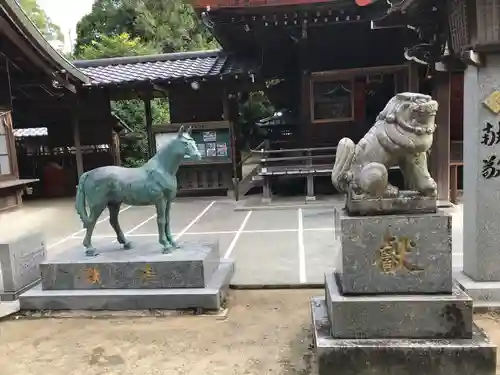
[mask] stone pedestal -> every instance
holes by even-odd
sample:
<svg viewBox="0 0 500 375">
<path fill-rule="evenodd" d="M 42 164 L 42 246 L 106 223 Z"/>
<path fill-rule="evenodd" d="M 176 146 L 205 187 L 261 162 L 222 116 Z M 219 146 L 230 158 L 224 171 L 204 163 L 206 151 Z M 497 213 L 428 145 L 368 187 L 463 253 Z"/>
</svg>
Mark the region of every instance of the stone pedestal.
<svg viewBox="0 0 500 375">
<path fill-rule="evenodd" d="M 500 116 L 498 112 L 496 96 L 500 87 L 500 53 L 484 55 L 485 67 L 468 66 L 464 76 L 464 109 L 464 181 L 463 214 L 464 219 L 463 272 L 454 275 L 462 287 L 473 298 L 477 307 L 500 307 L 500 253 L 499 249 L 500 229 L 500 162 Z"/>
<path fill-rule="evenodd" d="M 4 239 L 0 243 L 0 300 L 5 301 L 11 301 L 17 299 L 20 294 L 39 283 L 40 279 L 40 273 L 39 266 L 46 258 L 46 247 L 44 238 L 42 234 L 37 232 L 22 235 L 14 238 Z"/>
<path fill-rule="evenodd" d="M 473 322 L 473 308 L 472 299 L 452 282 L 451 251 L 451 216 L 440 211 L 427 213 L 425 208 L 422 213 L 368 216 L 349 216 L 345 210 L 336 211 L 336 231 L 341 243 L 339 268 L 325 275 L 325 296 L 311 299 L 311 306 L 319 375 L 355 375 L 369 373 L 373 375 L 404 374 L 448 375 L 455 374 L 495 375 L 496 367 L 496 348 Z"/>
<path fill-rule="evenodd" d="M 130 250 L 124 250 L 117 243 L 99 247 L 99 255 L 92 257 L 86 256 L 81 246 L 69 249 L 56 258 L 43 262 L 40 267 L 42 278 L 42 284 L 20 296 L 21 309 L 30 310 L 127 310 L 166 309 L 171 310 L 192 308 L 219 309 L 226 295 L 230 280 L 234 272 L 234 263 L 230 260 L 221 260 L 217 243 L 194 243 L 182 244 L 180 248 L 169 254 L 163 254 L 160 245 L 154 240 L 142 241 L 138 239 Z"/>
<path fill-rule="evenodd" d="M 429 214 L 386 215 L 368 216 L 349 216 L 344 208 L 335 214 L 342 251 L 339 260 L 339 275 L 343 294 L 421 293 L 450 293 L 452 289 L 452 279 L 451 216 L 441 211 Z M 397 251 L 405 252 L 400 262 L 388 253 L 395 252 L 391 248 L 391 240 Z"/>
</svg>

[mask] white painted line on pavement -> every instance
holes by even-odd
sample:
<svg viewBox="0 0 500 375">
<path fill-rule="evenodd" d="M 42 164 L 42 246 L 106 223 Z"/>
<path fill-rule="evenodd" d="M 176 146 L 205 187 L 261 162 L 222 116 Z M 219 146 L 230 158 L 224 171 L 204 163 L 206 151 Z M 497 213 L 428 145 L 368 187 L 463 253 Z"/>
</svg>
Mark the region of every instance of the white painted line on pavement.
<svg viewBox="0 0 500 375">
<path fill-rule="evenodd" d="M 245 230 L 241 231 L 241 234 L 248 234 L 271 233 L 291 233 L 298 232 L 298 229 L 262 229 L 260 230 Z M 207 235 L 230 234 L 237 234 L 238 231 L 233 230 L 231 231 L 218 231 L 196 232 L 188 232 L 182 234 L 184 235 Z M 159 235 L 156 233 L 139 233 L 135 234 L 128 234 L 127 237 L 153 237 Z M 334 228 L 304 228 L 303 230 L 304 232 L 311 231 L 332 231 Z M 94 235 L 93 238 L 114 238 L 117 236 L 114 234 L 107 235 Z M 83 236 L 75 236 L 72 238 L 82 239 L 85 237 Z M 179 234 L 178 233 L 174 233 L 174 236 Z"/>
<path fill-rule="evenodd" d="M 299 255 L 298 253 L 299 259 L 299 279 L 300 283 L 306 283 L 307 279 L 306 274 L 305 255 L 304 242 L 303 217 L 301 207 L 298 210 L 298 249 Z"/>
<path fill-rule="evenodd" d="M 201 217 L 205 215 L 208 211 L 216 202 L 217 201 L 212 201 L 198 216 L 194 219 L 180 232 L 174 237 L 174 240 L 176 240 L 186 233 Z"/>
<path fill-rule="evenodd" d="M 155 218 L 156 218 L 157 215 L 155 214 L 145 220 L 141 222 L 128 231 L 123 234 L 126 236 L 127 236 L 131 234 L 135 231 L 140 228 L 147 223 Z M 115 240 L 114 242 L 116 242 Z"/>
<path fill-rule="evenodd" d="M 295 232 L 298 230 L 296 229 L 263 229 L 261 230 L 244 230 L 240 233 L 274 233 Z"/>
<path fill-rule="evenodd" d="M 307 231 L 334 231 L 334 228 L 332 227 L 325 227 L 323 228 L 305 228 L 302 230 Z"/>
<path fill-rule="evenodd" d="M 73 238 L 79 238 L 75 236 L 85 232 L 85 228 L 82 229 L 60 240 L 55 243 L 48 246 L 47 249 L 48 250 L 64 243 L 69 240 Z M 107 220 L 109 220 L 109 215 L 107 215 L 107 216 L 100 220 L 96 222 L 96 225 L 100 224 Z M 132 206 L 127 206 L 120 210 L 120 213 L 125 211 L 127 210 Z"/>
<path fill-rule="evenodd" d="M 234 248 L 250 217 L 253 211 L 249 211 L 245 217 L 240 227 L 235 235 L 226 252 L 224 256 L 225 259 L 229 258 Z"/>
</svg>

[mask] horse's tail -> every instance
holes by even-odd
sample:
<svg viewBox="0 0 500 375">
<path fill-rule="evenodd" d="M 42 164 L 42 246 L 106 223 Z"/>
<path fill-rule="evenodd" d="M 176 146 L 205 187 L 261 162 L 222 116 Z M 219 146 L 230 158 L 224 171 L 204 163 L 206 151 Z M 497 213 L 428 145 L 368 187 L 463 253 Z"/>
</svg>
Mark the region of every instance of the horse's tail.
<svg viewBox="0 0 500 375">
<path fill-rule="evenodd" d="M 89 221 L 89 217 L 86 210 L 85 203 L 86 203 L 85 184 L 88 177 L 88 171 L 80 176 L 78 187 L 77 187 L 75 207 L 78 214 L 83 224 L 84 228 L 88 227 Z"/>
<path fill-rule="evenodd" d="M 347 186 L 346 176 L 346 172 L 350 169 L 355 152 L 356 146 L 352 140 L 348 138 L 344 138 L 340 140 L 337 148 L 335 161 L 334 166 L 332 170 L 331 177 L 332 182 L 335 188 L 340 192 L 346 192 Z"/>
</svg>

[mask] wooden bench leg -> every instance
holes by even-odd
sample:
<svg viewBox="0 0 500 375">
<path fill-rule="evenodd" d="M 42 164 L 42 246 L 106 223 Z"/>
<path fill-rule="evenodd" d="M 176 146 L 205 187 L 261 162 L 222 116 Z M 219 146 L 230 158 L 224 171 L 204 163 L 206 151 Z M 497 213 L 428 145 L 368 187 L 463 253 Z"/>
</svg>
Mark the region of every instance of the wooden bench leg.
<svg viewBox="0 0 500 375">
<path fill-rule="evenodd" d="M 454 165 L 452 165 L 450 169 L 450 202 L 454 204 L 457 204 L 457 200 L 458 180 L 458 175 L 457 171 L 458 167 Z"/>
<path fill-rule="evenodd" d="M 264 177 L 263 187 L 263 191 L 262 202 L 265 203 L 271 203 L 272 193 L 271 186 L 271 182 L 269 177 Z"/>
<path fill-rule="evenodd" d="M 316 199 L 314 191 L 314 175 L 312 174 L 308 174 L 307 177 L 307 190 L 306 201 L 315 201 Z"/>
</svg>

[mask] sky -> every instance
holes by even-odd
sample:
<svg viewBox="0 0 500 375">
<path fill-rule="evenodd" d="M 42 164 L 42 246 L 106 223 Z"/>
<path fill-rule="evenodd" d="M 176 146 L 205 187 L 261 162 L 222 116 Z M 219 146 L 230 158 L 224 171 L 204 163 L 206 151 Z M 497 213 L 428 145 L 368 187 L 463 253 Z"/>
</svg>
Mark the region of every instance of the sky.
<svg viewBox="0 0 500 375">
<path fill-rule="evenodd" d="M 65 52 L 70 51 L 76 37 L 76 25 L 83 16 L 90 12 L 94 0 L 37 0 L 40 7 L 44 9 L 47 14 L 55 24 L 59 25 L 65 37 Z"/>
</svg>

